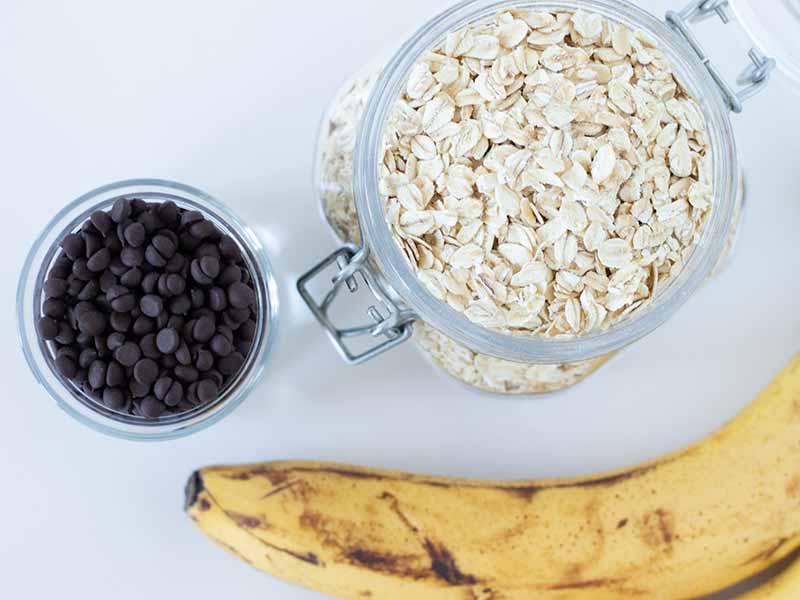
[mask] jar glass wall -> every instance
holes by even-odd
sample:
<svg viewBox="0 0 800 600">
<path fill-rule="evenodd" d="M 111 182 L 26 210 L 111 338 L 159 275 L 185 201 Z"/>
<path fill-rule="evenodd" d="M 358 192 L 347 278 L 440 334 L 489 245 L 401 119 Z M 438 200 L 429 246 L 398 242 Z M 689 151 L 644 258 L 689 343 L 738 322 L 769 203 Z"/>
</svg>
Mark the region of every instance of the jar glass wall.
<svg viewBox="0 0 800 600">
<path fill-rule="evenodd" d="M 551 2 L 490 2 L 478 0 L 461 4 L 440 15 L 420 29 L 384 67 L 364 71 L 348 81 L 335 98 L 324 120 L 318 145 L 315 178 L 327 220 L 340 240 L 360 245 L 366 241 L 374 267 L 385 282 L 418 316 L 414 339 L 439 367 L 456 377 L 482 389 L 507 393 L 537 393 L 569 387 L 594 372 L 613 352 L 642 337 L 666 321 L 700 286 L 730 246 L 742 200 L 738 160 L 726 107 L 713 81 L 693 51 L 664 23 L 629 3 L 598 0 Z M 417 58 L 440 42 L 446 34 L 466 24 L 485 21 L 508 8 L 530 8 L 538 10 L 583 9 L 601 14 L 610 20 L 644 30 L 654 37 L 670 60 L 678 78 L 699 103 L 706 119 L 713 155 L 714 210 L 693 253 L 680 275 L 652 301 L 649 307 L 603 331 L 567 340 L 548 340 L 505 335 L 479 328 L 437 301 L 422 287 L 389 234 L 376 186 L 382 134 L 388 114 Z"/>
</svg>

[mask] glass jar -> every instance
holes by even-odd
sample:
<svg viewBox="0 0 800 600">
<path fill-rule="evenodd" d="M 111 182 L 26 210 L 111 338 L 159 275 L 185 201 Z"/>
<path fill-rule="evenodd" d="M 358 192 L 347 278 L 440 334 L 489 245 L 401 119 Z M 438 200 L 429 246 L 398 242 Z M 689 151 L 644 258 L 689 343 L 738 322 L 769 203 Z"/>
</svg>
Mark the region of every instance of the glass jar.
<svg viewBox="0 0 800 600">
<path fill-rule="evenodd" d="M 232 412 L 254 388 L 262 375 L 276 337 L 278 324 L 278 302 L 277 287 L 269 261 L 258 237 L 240 219 L 221 203 L 202 191 L 174 182 L 152 179 L 140 179 L 114 183 L 89 192 L 69 204 L 53 218 L 35 242 L 25 261 L 19 280 L 16 305 L 19 334 L 24 355 L 36 379 L 61 408 L 78 421 L 100 432 L 129 440 L 154 441 L 173 439 L 194 433 L 218 421 Z M 253 276 L 259 312 L 252 349 L 240 371 L 215 401 L 181 414 L 152 419 L 115 412 L 88 398 L 80 388 L 65 379 L 54 369 L 51 349 L 38 335 L 36 323 L 41 311 L 43 285 L 50 268 L 61 252 L 60 242 L 65 235 L 78 229 L 94 211 L 110 209 L 114 202 L 119 198 L 153 201 L 172 201 L 182 208 L 199 211 L 236 242 Z"/>
<path fill-rule="evenodd" d="M 299 279 L 298 288 L 306 303 L 327 331 L 342 356 L 350 363 L 360 363 L 412 337 L 434 364 L 456 378 L 482 390 L 515 395 L 556 391 L 574 385 L 598 369 L 611 355 L 662 325 L 684 304 L 719 265 L 733 242 L 742 206 L 744 185 L 729 113 L 742 111 L 742 102 L 765 84 L 775 63 L 754 49 L 749 52 L 752 64 L 740 78 L 741 90 L 728 85 L 705 55 L 688 24 L 719 13 L 727 23 L 726 0 L 698 0 L 679 13 L 668 12 L 666 22 L 623 0 L 467 0 L 438 15 L 413 35 L 391 59 L 352 78 L 335 97 L 324 118 L 315 158 L 315 186 L 320 192 L 324 217 L 344 246 Z M 522 8 L 549 11 L 582 9 L 649 34 L 669 60 L 677 78 L 699 104 L 705 119 L 713 155 L 712 178 L 714 206 L 693 252 L 679 274 L 650 300 L 648 305 L 603 330 L 566 338 L 548 338 L 502 333 L 475 324 L 427 292 L 391 235 L 378 189 L 378 176 L 383 134 L 391 108 L 401 92 L 417 59 L 443 40 L 446 34 L 469 24 L 485 22 L 501 11 Z M 345 328 L 335 325 L 330 312 L 342 289 L 356 293 L 362 281 L 375 298 L 366 324 Z M 333 287 L 322 294 L 312 292 L 313 281 L 325 271 L 332 271 Z M 352 341 L 358 338 L 372 339 L 371 346 L 354 351 Z"/>
</svg>

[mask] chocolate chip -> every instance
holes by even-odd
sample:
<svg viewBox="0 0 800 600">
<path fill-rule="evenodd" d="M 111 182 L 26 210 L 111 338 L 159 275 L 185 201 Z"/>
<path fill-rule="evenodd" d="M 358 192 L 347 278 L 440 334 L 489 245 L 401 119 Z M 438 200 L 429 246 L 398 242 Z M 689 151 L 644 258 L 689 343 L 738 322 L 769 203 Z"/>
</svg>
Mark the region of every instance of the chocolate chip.
<svg viewBox="0 0 800 600">
<path fill-rule="evenodd" d="M 169 377 L 160 377 L 155 383 L 153 387 L 154 394 L 159 401 L 163 401 L 169 392 L 173 384 L 173 379 Z"/>
<path fill-rule="evenodd" d="M 199 211 L 189 210 L 184 212 L 181 216 L 180 223 L 181 228 L 186 228 L 194 223 L 202 221 L 204 218 L 202 214 Z"/>
<path fill-rule="evenodd" d="M 38 322 L 38 331 L 43 340 L 50 341 L 55 340 L 59 333 L 59 324 L 55 319 L 48 317 L 41 317 Z"/>
<path fill-rule="evenodd" d="M 219 248 L 222 256 L 231 261 L 239 261 L 241 258 L 241 252 L 237 244 L 233 239 L 226 235 L 221 238 L 219 244 Z"/>
<path fill-rule="evenodd" d="M 114 286 L 120 283 L 117 277 L 109 270 L 103 271 L 98 280 L 99 286 L 102 292 L 106 292 Z"/>
<path fill-rule="evenodd" d="M 93 280 L 86 283 L 81 290 L 77 296 L 79 300 L 84 301 L 92 300 L 96 299 L 100 292 L 100 288 L 98 282 Z"/>
<path fill-rule="evenodd" d="M 155 236 L 152 241 L 152 245 L 155 249 L 164 259 L 168 260 L 174 256 L 177 250 L 177 243 L 169 236 L 163 233 L 162 233 Z"/>
<path fill-rule="evenodd" d="M 62 319 L 66 313 L 66 304 L 62 300 L 50 298 L 43 303 L 43 314 L 54 319 Z"/>
<path fill-rule="evenodd" d="M 213 310 L 217 312 L 225 310 L 228 304 L 226 292 L 222 288 L 214 287 L 209 290 L 208 295 L 208 306 Z"/>
<path fill-rule="evenodd" d="M 235 265 L 227 265 L 221 272 L 217 279 L 217 283 L 221 288 L 226 288 L 232 284 L 241 281 L 241 269 Z"/>
<path fill-rule="evenodd" d="M 126 401 L 124 392 L 117 388 L 105 388 L 103 391 L 102 400 L 104 405 L 111 410 L 120 411 L 125 405 Z"/>
<path fill-rule="evenodd" d="M 123 333 L 127 332 L 130 327 L 132 319 L 129 313 L 115 311 L 111 313 L 110 319 L 110 324 L 114 331 Z"/>
<path fill-rule="evenodd" d="M 229 303 L 236 308 L 246 308 L 256 303 L 256 297 L 254 291 L 247 285 L 241 282 L 237 282 L 230 285 L 227 290 Z"/>
<path fill-rule="evenodd" d="M 160 218 L 164 224 L 171 227 L 177 225 L 180 220 L 181 211 L 175 203 L 171 201 L 167 201 L 157 206 L 157 211 Z"/>
<path fill-rule="evenodd" d="M 174 354 L 177 361 L 182 365 L 187 366 L 192 364 L 192 358 L 191 353 L 188 346 L 185 341 L 182 341 L 178 349 Z"/>
<path fill-rule="evenodd" d="M 77 234 L 69 234 L 62 240 L 60 245 L 67 257 L 73 260 L 84 256 L 85 250 L 85 242 L 81 236 Z"/>
<path fill-rule="evenodd" d="M 156 210 L 149 209 L 138 216 L 138 220 L 144 227 L 147 233 L 152 233 L 161 228 L 163 224 Z"/>
<path fill-rule="evenodd" d="M 196 393 L 199 400 L 203 403 L 210 402 L 216 399 L 219 393 L 219 388 L 215 381 L 208 379 L 204 379 L 198 383 Z"/>
<path fill-rule="evenodd" d="M 107 318 L 103 313 L 93 310 L 82 312 L 78 318 L 78 324 L 80 331 L 91 336 L 95 336 L 104 332 L 107 326 Z"/>
<path fill-rule="evenodd" d="M 170 407 L 175 407 L 184 399 L 184 391 L 183 386 L 179 381 L 174 381 L 166 395 L 163 399 L 163 402 Z"/>
<path fill-rule="evenodd" d="M 126 381 L 126 375 L 122 366 L 116 362 L 111 362 L 108 366 L 106 374 L 106 385 L 110 387 L 118 387 L 124 385 Z"/>
<path fill-rule="evenodd" d="M 210 352 L 203 349 L 201 349 L 196 352 L 195 366 L 199 372 L 206 372 L 212 369 L 215 363 L 214 355 Z"/>
<path fill-rule="evenodd" d="M 67 281 L 59 278 L 48 278 L 44 285 L 44 291 L 46 298 L 59 298 L 63 297 L 67 290 Z"/>
<path fill-rule="evenodd" d="M 157 339 L 156 335 L 151 333 L 142 337 L 139 343 L 140 348 L 144 357 L 152 359 L 159 359 L 162 355 L 157 346 Z"/>
<path fill-rule="evenodd" d="M 101 360 L 94 360 L 91 364 L 88 371 L 88 381 L 92 388 L 96 390 L 102 388 L 105 384 L 107 376 L 107 364 Z"/>
<path fill-rule="evenodd" d="M 193 336 L 195 340 L 201 343 L 205 343 L 211 340 L 217 330 L 213 319 L 206 316 L 199 318 L 196 322 L 193 329 Z"/>
<path fill-rule="evenodd" d="M 251 349 L 252 345 L 252 341 L 250 341 L 240 338 L 234 341 L 234 346 L 237 351 L 244 356 L 248 355 Z"/>
<path fill-rule="evenodd" d="M 198 309 L 204 306 L 205 302 L 205 294 L 203 290 L 198 288 L 191 289 L 190 295 L 193 307 Z"/>
<path fill-rule="evenodd" d="M 121 260 L 121 256 L 115 256 L 112 260 L 109 266 L 109 269 L 115 276 L 120 277 L 128 271 L 129 267 L 124 264 Z"/>
<path fill-rule="evenodd" d="M 151 244 L 152 245 L 147 246 L 145 253 L 145 258 L 147 262 L 151 265 L 155 267 L 163 267 L 167 264 L 167 260 L 161 255 L 155 247 Z"/>
<path fill-rule="evenodd" d="M 167 328 L 160 331 L 157 336 L 156 342 L 158 350 L 164 354 L 172 354 L 177 351 L 180 345 L 180 338 L 176 330 L 172 328 Z"/>
<path fill-rule="evenodd" d="M 247 319 L 240 327 L 238 331 L 239 336 L 244 340 L 251 341 L 255 338 L 257 326 L 255 321 L 251 319 Z"/>
<path fill-rule="evenodd" d="M 141 285 L 143 291 L 147 294 L 152 294 L 157 291 L 158 281 L 160 276 L 158 272 L 151 272 L 146 274 L 143 278 Z"/>
<path fill-rule="evenodd" d="M 192 307 L 191 299 L 185 294 L 180 294 L 182 295 L 177 296 L 170 301 L 170 310 L 172 314 L 177 315 L 185 315 L 189 312 Z"/>
<path fill-rule="evenodd" d="M 113 352 L 115 358 L 123 367 L 133 367 L 141 359 L 141 351 L 138 345 L 132 342 L 127 342 Z"/>
<path fill-rule="evenodd" d="M 132 209 L 129 201 L 120 197 L 114 203 L 111 212 L 111 217 L 114 222 L 119 224 L 127 220 L 132 215 Z"/>
<path fill-rule="evenodd" d="M 208 276 L 203 270 L 199 258 L 192 261 L 190 270 L 192 278 L 197 284 L 202 285 L 210 285 L 213 283 L 213 279 Z"/>
<path fill-rule="evenodd" d="M 133 379 L 128 382 L 128 388 L 133 398 L 138 399 L 143 398 L 149 394 L 152 386 L 138 381 Z"/>
<path fill-rule="evenodd" d="M 212 352 L 221 358 L 229 355 L 233 349 L 231 342 L 224 335 L 217 333 L 211 340 L 209 345 Z"/>
<path fill-rule="evenodd" d="M 137 318 L 134 322 L 132 328 L 134 334 L 141 337 L 155 331 L 155 322 L 150 318 L 146 316 L 142 315 Z"/>
<path fill-rule="evenodd" d="M 237 373 L 244 363 L 244 356 L 238 352 L 234 352 L 220 359 L 217 364 L 218 370 L 224 375 L 231 376 Z"/>
<path fill-rule="evenodd" d="M 210 237 L 216 232 L 216 228 L 213 223 L 207 220 L 201 220 L 191 225 L 188 230 L 189 234 L 196 239 L 204 239 Z"/>
<path fill-rule="evenodd" d="M 205 373 L 205 377 L 212 380 L 216 383 L 219 388 L 221 388 L 224 382 L 224 377 L 217 369 L 213 369 Z"/>
<path fill-rule="evenodd" d="M 78 368 L 75 359 L 70 356 L 62 354 L 55 359 L 55 365 L 61 375 L 68 379 L 72 379 L 76 375 Z"/>
<path fill-rule="evenodd" d="M 162 298 L 156 295 L 149 294 L 142 297 L 139 305 L 143 314 L 149 317 L 154 318 L 161 314 L 164 309 L 164 304 Z"/>
<path fill-rule="evenodd" d="M 137 362 L 134 368 L 133 375 L 137 382 L 144 384 L 151 384 L 155 382 L 159 374 L 159 368 L 157 363 L 153 360 L 145 357 Z"/>
<path fill-rule="evenodd" d="M 107 234 L 104 244 L 107 249 L 114 255 L 118 254 L 122 250 L 123 246 L 122 242 L 115 232 L 112 231 Z"/>
<path fill-rule="evenodd" d="M 186 287 L 186 283 L 185 279 L 181 276 L 173 273 L 168 275 L 166 279 L 166 288 L 170 295 L 177 296 L 181 294 L 185 291 Z"/>
<path fill-rule="evenodd" d="M 105 342 L 107 348 L 110 352 L 114 352 L 126 343 L 126 338 L 124 334 L 119 332 L 114 332 L 107 337 Z"/>
<path fill-rule="evenodd" d="M 81 352 L 78 359 L 78 363 L 81 369 L 88 369 L 91 365 L 98 357 L 97 351 L 93 348 L 84 348 Z"/>
<path fill-rule="evenodd" d="M 165 405 L 152 396 L 148 396 L 141 401 L 140 408 L 143 416 L 149 419 L 155 419 L 160 417 L 165 412 Z"/>
<path fill-rule="evenodd" d="M 120 258 L 122 264 L 129 268 L 139 267 L 143 264 L 145 259 L 144 250 L 140 247 L 126 247 L 121 251 Z"/>
<path fill-rule="evenodd" d="M 145 227 L 139 222 L 133 222 L 125 228 L 124 235 L 124 240 L 130 247 L 137 248 L 143 245 L 146 239 L 146 235 L 147 233 Z"/>
<path fill-rule="evenodd" d="M 188 385 L 186 389 L 185 398 L 192 406 L 196 406 L 200 404 L 199 398 L 197 394 L 198 382 L 195 382 Z"/>
<path fill-rule="evenodd" d="M 89 259 L 86 264 L 89 271 L 96 273 L 102 272 L 109 266 L 111 259 L 111 253 L 107 248 L 103 248 L 95 252 Z"/>
<path fill-rule="evenodd" d="M 186 263 L 186 257 L 182 254 L 176 254 L 171 258 L 170 258 L 164 268 L 165 271 L 169 273 L 179 273 L 183 270 Z"/>
<path fill-rule="evenodd" d="M 108 232 L 112 230 L 114 226 L 114 222 L 111 217 L 107 212 L 98 210 L 92 213 L 90 220 L 96 229 L 104 236 L 108 234 Z"/>
<path fill-rule="evenodd" d="M 219 259 L 213 256 L 205 256 L 200 259 L 200 267 L 204 274 L 209 278 L 213 280 L 220 274 L 220 264 Z"/>
<path fill-rule="evenodd" d="M 111 306 L 114 311 L 119 312 L 130 312 L 136 305 L 136 296 L 132 293 L 128 293 L 111 300 Z"/>
<path fill-rule="evenodd" d="M 177 365 L 174 370 L 175 376 L 182 381 L 186 383 L 192 383 L 197 381 L 199 377 L 199 373 L 198 370 L 191 366 Z"/>
<path fill-rule="evenodd" d="M 142 281 L 143 275 L 142 271 L 138 268 L 134 267 L 126 271 L 120 278 L 120 283 L 124 286 L 126 286 L 130 288 L 134 288 L 140 285 Z"/>
</svg>

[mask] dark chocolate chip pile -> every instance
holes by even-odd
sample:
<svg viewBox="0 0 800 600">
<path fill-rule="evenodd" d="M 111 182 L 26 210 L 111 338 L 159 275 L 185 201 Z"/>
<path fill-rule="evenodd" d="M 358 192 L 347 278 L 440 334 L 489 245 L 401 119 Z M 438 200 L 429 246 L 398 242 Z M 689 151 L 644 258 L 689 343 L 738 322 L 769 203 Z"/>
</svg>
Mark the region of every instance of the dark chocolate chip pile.
<svg viewBox="0 0 800 600">
<path fill-rule="evenodd" d="M 199 212 L 184 210 L 172 202 L 154 203 L 120 198 L 109 212 L 96 211 L 78 232 L 67 235 L 61 242 L 63 252 L 55 261 L 44 284 L 42 312 L 37 328 L 41 338 L 51 343 L 55 367 L 60 374 L 82 388 L 88 397 L 112 410 L 153 419 L 165 415 L 182 413 L 215 400 L 244 364 L 256 334 L 257 300 L 251 273 L 244 262 L 238 245 Z"/>
</svg>

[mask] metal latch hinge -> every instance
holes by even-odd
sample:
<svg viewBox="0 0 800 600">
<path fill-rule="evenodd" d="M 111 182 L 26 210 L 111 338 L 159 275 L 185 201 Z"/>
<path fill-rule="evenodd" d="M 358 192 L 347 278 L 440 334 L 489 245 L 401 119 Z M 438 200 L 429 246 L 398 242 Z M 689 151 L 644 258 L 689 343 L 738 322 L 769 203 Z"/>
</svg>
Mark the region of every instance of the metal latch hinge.
<svg viewBox="0 0 800 600">
<path fill-rule="evenodd" d="M 417 318 L 413 311 L 400 307 L 384 290 L 367 261 L 368 252 L 366 248 L 349 245 L 340 248 L 298 279 L 297 289 L 311 311 L 326 330 L 335 346 L 345 360 L 351 364 L 358 364 L 369 360 L 409 339 L 413 330 L 413 322 Z M 366 312 L 373 322 L 366 325 L 339 329 L 332 321 L 328 311 L 344 287 L 351 294 L 357 293 L 362 282 L 374 297 L 376 304 L 370 305 Z M 310 283 L 325 271 L 335 266 L 338 270 L 331 280 L 331 286 L 320 303 L 316 301 L 309 289 Z M 358 352 L 353 351 L 347 341 L 365 336 L 378 339 L 382 338 L 380 342 Z"/>
<path fill-rule="evenodd" d="M 682 35 L 699 57 L 718 86 L 731 111 L 735 113 L 742 112 L 744 101 L 758 92 L 765 86 L 776 63 L 773 59 L 765 56 L 756 48 L 751 48 L 748 54 L 751 64 L 746 67 L 737 80 L 737 84 L 741 87 L 737 90 L 726 81 L 705 51 L 690 27 L 691 24 L 699 22 L 716 15 L 726 24 L 730 22 L 729 7 L 728 0 L 695 0 L 680 12 L 670 11 L 666 13 L 666 21 Z"/>
</svg>

